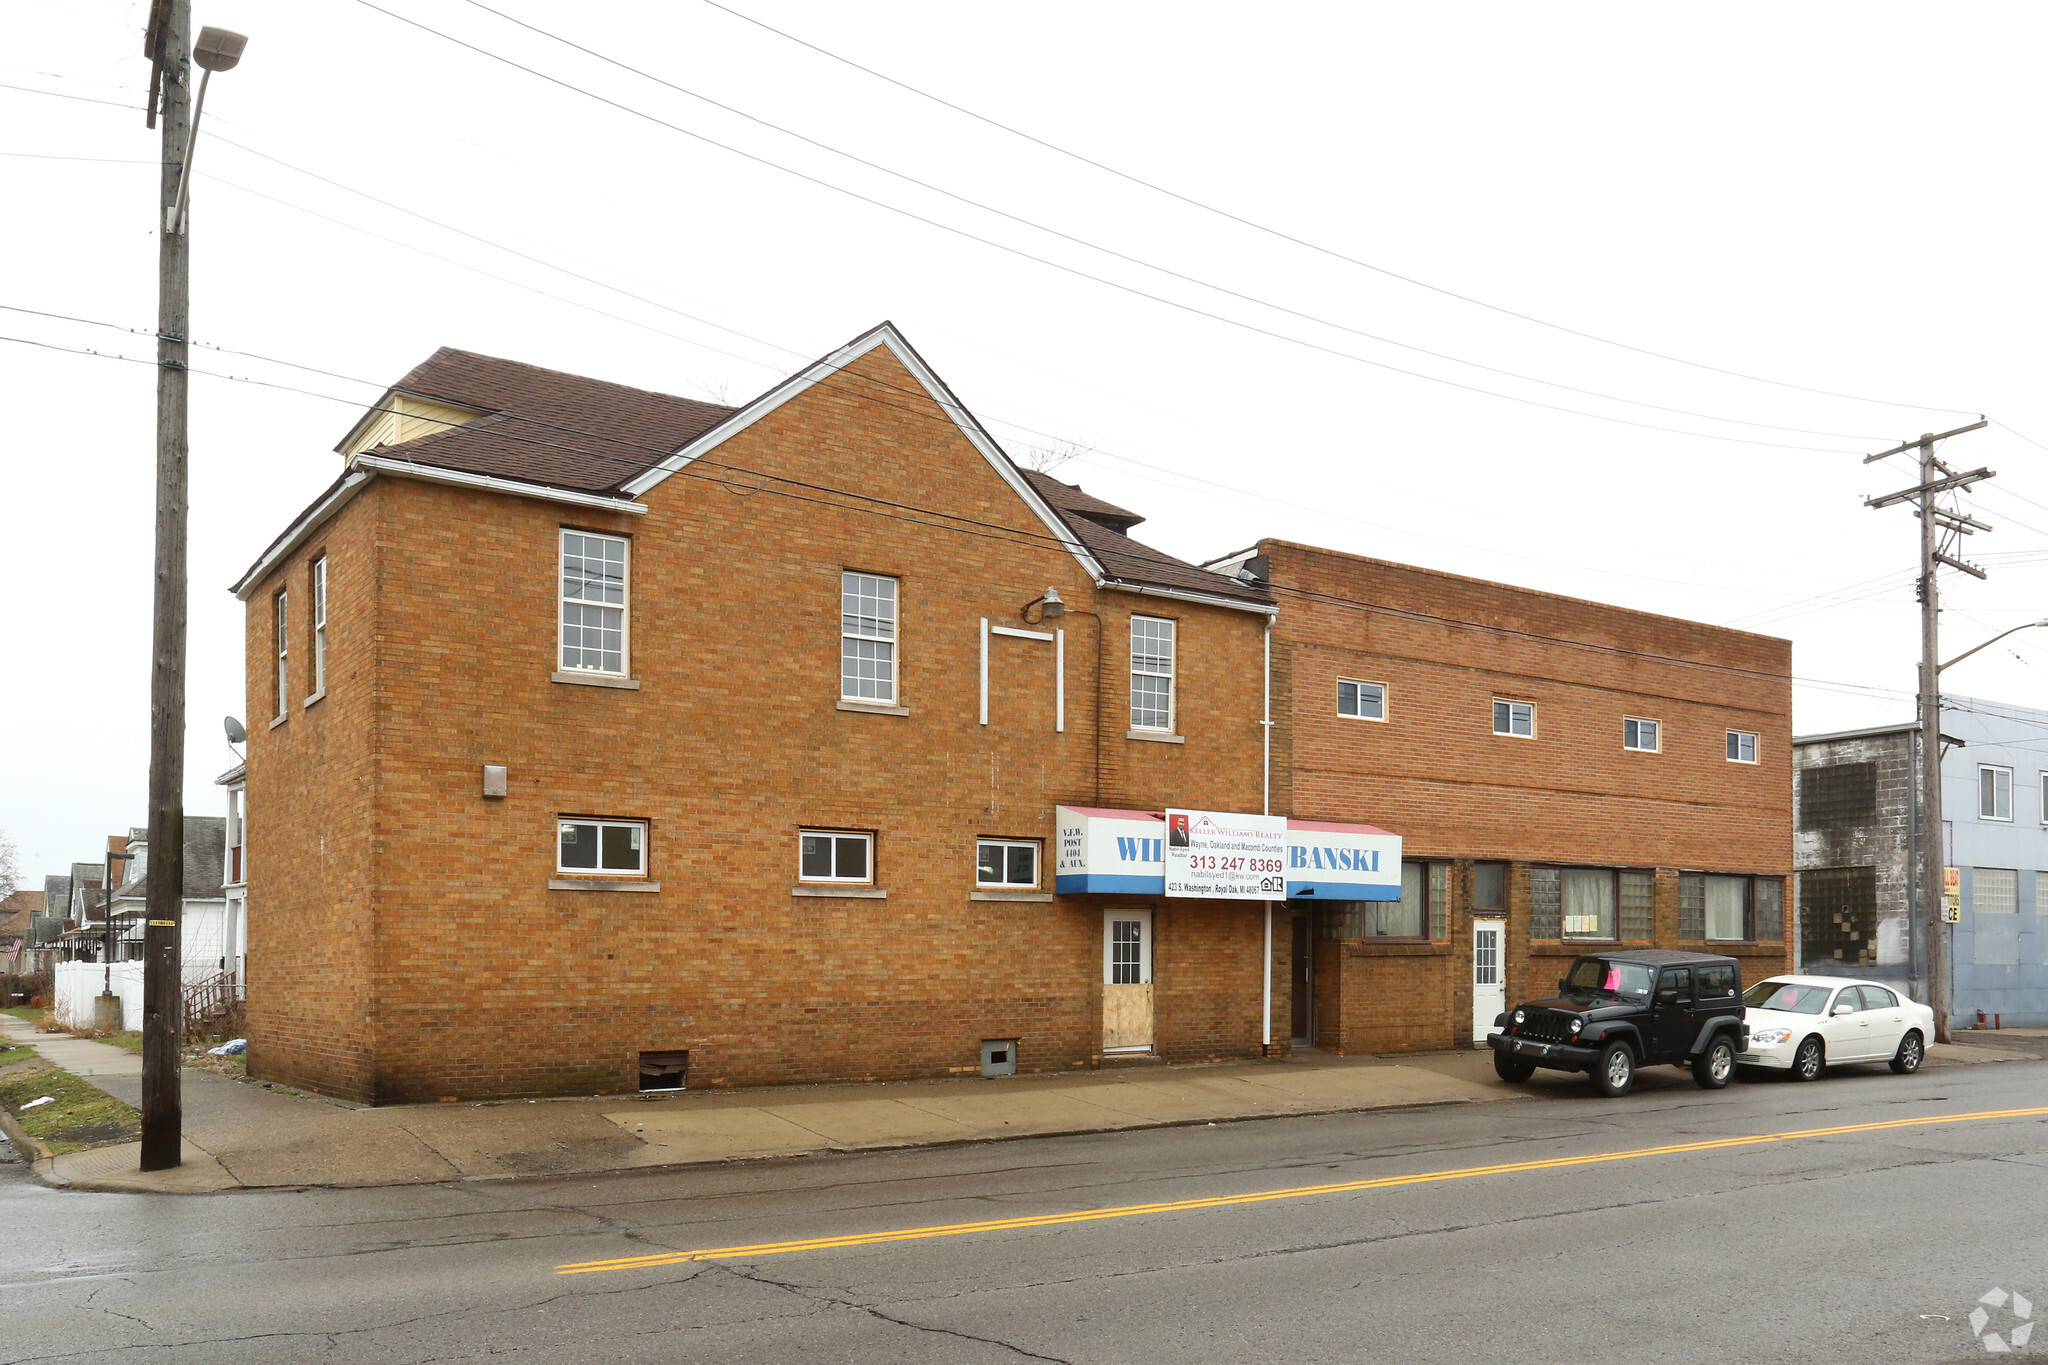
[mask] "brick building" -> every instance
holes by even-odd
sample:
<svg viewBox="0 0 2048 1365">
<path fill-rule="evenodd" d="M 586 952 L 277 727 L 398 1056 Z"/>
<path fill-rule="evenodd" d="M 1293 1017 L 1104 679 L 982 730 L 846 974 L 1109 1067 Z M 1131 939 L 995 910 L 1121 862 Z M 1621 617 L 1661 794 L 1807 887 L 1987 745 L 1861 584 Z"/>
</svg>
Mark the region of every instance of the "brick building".
<svg viewBox="0 0 2048 1365">
<path fill-rule="evenodd" d="M 1370 821 L 1403 838 L 1402 898 L 1378 903 L 1291 901 L 1290 1026 L 1294 1037 L 1338 1053 L 1453 1047 L 1482 1037 L 1506 1001 L 1548 991 L 1576 953 L 1605 944 L 1710 949 L 1743 958 L 1746 980 L 1791 966 L 1784 914 L 1792 862 L 1790 642 L 1271 539 L 1213 568 L 1270 583 L 1280 607 L 1273 630 L 1273 808 L 1301 820 Z"/>
<path fill-rule="evenodd" d="M 247 604 L 248 796 L 248 1019 L 250 1073 L 371 1102 L 624 1089 L 687 1075 L 690 1086 L 977 1072 L 991 1055 L 1033 1069 L 1092 1065 L 1108 1047 L 1137 1047 L 1172 1061 L 1258 1054 L 1285 999 L 1285 938 L 1271 936 L 1267 900 L 1190 899 L 1127 889 L 1056 891 L 1050 863 L 1057 822 L 1264 809 L 1267 589 L 1176 561 L 1129 538 L 1139 516 L 1012 463 L 895 330 L 885 324 L 739 408 L 720 407 L 445 349 L 405 376 L 343 441 L 344 474 L 262 554 L 234 589 Z"/>
</svg>

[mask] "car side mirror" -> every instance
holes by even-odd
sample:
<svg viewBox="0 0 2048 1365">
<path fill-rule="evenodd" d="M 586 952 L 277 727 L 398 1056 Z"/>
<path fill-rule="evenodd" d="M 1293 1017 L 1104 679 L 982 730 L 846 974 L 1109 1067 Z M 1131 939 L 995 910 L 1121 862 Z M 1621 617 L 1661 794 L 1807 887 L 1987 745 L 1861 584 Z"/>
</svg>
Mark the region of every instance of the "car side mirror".
<svg viewBox="0 0 2048 1365">
<path fill-rule="evenodd" d="M 1558 990 L 1561 992 L 1568 990 L 1568 982 L 1567 978 L 1559 978 L 1557 984 Z"/>
<path fill-rule="evenodd" d="M 1843 1016 L 1853 1014 L 1855 1011 L 1854 1007 L 1848 1004 L 1839 1004 L 1834 1007 L 1832 1012 L 1835 1017 Z"/>
</svg>

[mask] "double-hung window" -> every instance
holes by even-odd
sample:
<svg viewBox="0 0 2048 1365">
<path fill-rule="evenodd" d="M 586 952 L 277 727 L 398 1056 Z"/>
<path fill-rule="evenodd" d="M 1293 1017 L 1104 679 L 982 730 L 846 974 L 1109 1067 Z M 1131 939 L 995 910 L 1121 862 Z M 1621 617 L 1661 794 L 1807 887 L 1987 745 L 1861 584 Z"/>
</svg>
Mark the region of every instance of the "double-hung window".
<svg viewBox="0 0 2048 1365">
<path fill-rule="evenodd" d="M 1758 739 L 1757 733 L 1728 730 L 1726 734 L 1726 761 L 1750 764 L 1758 763 L 1757 751 Z"/>
<path fill-rule="evenodd" d="M 275 676 L 276 716 L 280 719 L 287 715 L 289 691 L 289 629 L 288 592 L 279 592 L 275 599 L 274 633 L 275 639 Z"/>
<path fill-rule="evenodd" d="M 2012 787 L 2013 771 L 2010 767 L 1978 765 L 1979 789 L 1979 819 L 2006 822 L 2012 821 Z"/>
<path fill-rule="evenodd" d="M 1172 732 L 1174 726 L 1175 639 L 1177 625 L 1173 620 L 1134 615 L 1131 619 L 1131 728 Z"/>
<path fill-rule="evenodd" d="M 1346 717 L 1380 721 L 1386 720 L 1386 689 L 1385 684 L 1338 679 L 1338 715 Z"/>
<path fill-rule="evenodd" d="M 1036 890 L 1038 883 L 1038 844 L 1034 841 L 978 840 L 977 857 L 977 886 L 1021 890 Z"/>
<path fill-rule="evenodd" d="M 1534 707 L 1533 703 L 1495 699 L 1493 703 L 1493 734 L 1521 737 L 1535 737 Z"/>
<path fill-rule="evenodd" d="M 560 666 L 563 671 L 590 672 L 624 677 L 627 668 L 628 544 L 625 538 L 563 529 L 560 535 Z"/>
<path fill-rule="evenodd" d="M 1642 752 L 1658 752 L 1660 748 L 1660 723 L 1654 720 L 1626 717 L 1624 721 L 1624 749 Z"/>
<path fill-rule="evenodd" d="M 898 582 L 895 578 L 849 571 L 842 574 L 842 699 L 895 705 L 897 701 L 897 650 Z"/>
<path fill-rule="evenodd" d="M 866 883 L 872 881 L 872 835 L 868 833 L 805 830 L 800 832 L 800 856 L 799 879 L 804 882 Z"/>
<path fill-rule="evenodd" d="M 312 563 L 310 582 L 311 592 L 313 689 L 312 696 L 317 697 L 324 695 L 326 690 L 327 652 L 327 608 L 328 562 L 324 554 Z"/>
<path fill-rule="evenodd" d="M 558 871 L 572 873 L 645 876 L 647 870 L 646 828 L 645 822 L 575 818 L 564 817 L 558 821 Z"/>
</svg>

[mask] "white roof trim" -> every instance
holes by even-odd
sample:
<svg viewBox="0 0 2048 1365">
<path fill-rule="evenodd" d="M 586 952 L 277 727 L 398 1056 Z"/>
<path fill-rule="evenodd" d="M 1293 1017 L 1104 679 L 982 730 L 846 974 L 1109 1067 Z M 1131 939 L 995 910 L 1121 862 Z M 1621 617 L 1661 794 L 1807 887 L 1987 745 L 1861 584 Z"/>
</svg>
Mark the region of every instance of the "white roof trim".
<svg viewBox="0 0 2048 1365">
<path fill-rule="evenodd" d="M 229 590 L 240 600 L 247 601 L 257 585 L 277 563 L 295 550 L 365 486 L 371 478 L 369 474 L 351 471 L 336 487 L 306 511 L 258 560 Z"/>
<path fill-rule="evenodd" d="M 393 457 L 363 454 L 351 457 L 350 466 L 394 475 L 539 499 L 644 516 L 649 509 L 645 504 L 623 500 L 612 496 L 566 490 L 518 480 L 500 478 L 418 463 Z"/>
<path fill-rule="evenodd" d="M 1184 590 L 1105 579 L 1099 586 L 1105 590 L 1126 592 L 1235 609 L 1276 617 L 1279 610 L 1277 605 L 1253 602 Z"/>
<path fill-rule="evenodd" d="M 880 346 L 887 347 L 954 422 L 964 436 L 1075 558 L 1096 586 L 1102 586 L 1107 575 L 1102 566 L 1014 466 L 980 424 L 891 324 L 886 322 L 782 382 L 623 486 L 623 491 L 638 498 L 698 458 Z"/>
</svg>

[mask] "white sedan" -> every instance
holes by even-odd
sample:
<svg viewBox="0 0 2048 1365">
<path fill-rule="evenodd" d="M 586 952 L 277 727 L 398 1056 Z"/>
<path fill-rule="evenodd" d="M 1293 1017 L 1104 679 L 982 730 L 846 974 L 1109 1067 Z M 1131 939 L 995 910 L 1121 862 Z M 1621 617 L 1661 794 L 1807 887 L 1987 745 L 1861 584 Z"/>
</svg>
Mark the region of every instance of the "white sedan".
<svg viewBox="0 0 2048 1365">
<path fill-rule="evenodd" d="M 1745 1022 L 1750 1034 L 1748 1049 L 1735 1056 L 1740 1065 L 1788 1071 L 1795 1080 L 1808 1081 L 1818 1078 L 1829 1064 L 1887 1061 L 1895 1073 L 1908 1074 L 1918 1070 L 1934 1032 L 1932 1009 L 1907 998 L 1882 983 L 1834 977 L 1776 976 L 1757 983 L 1744 992 Z"/>
</svg>

